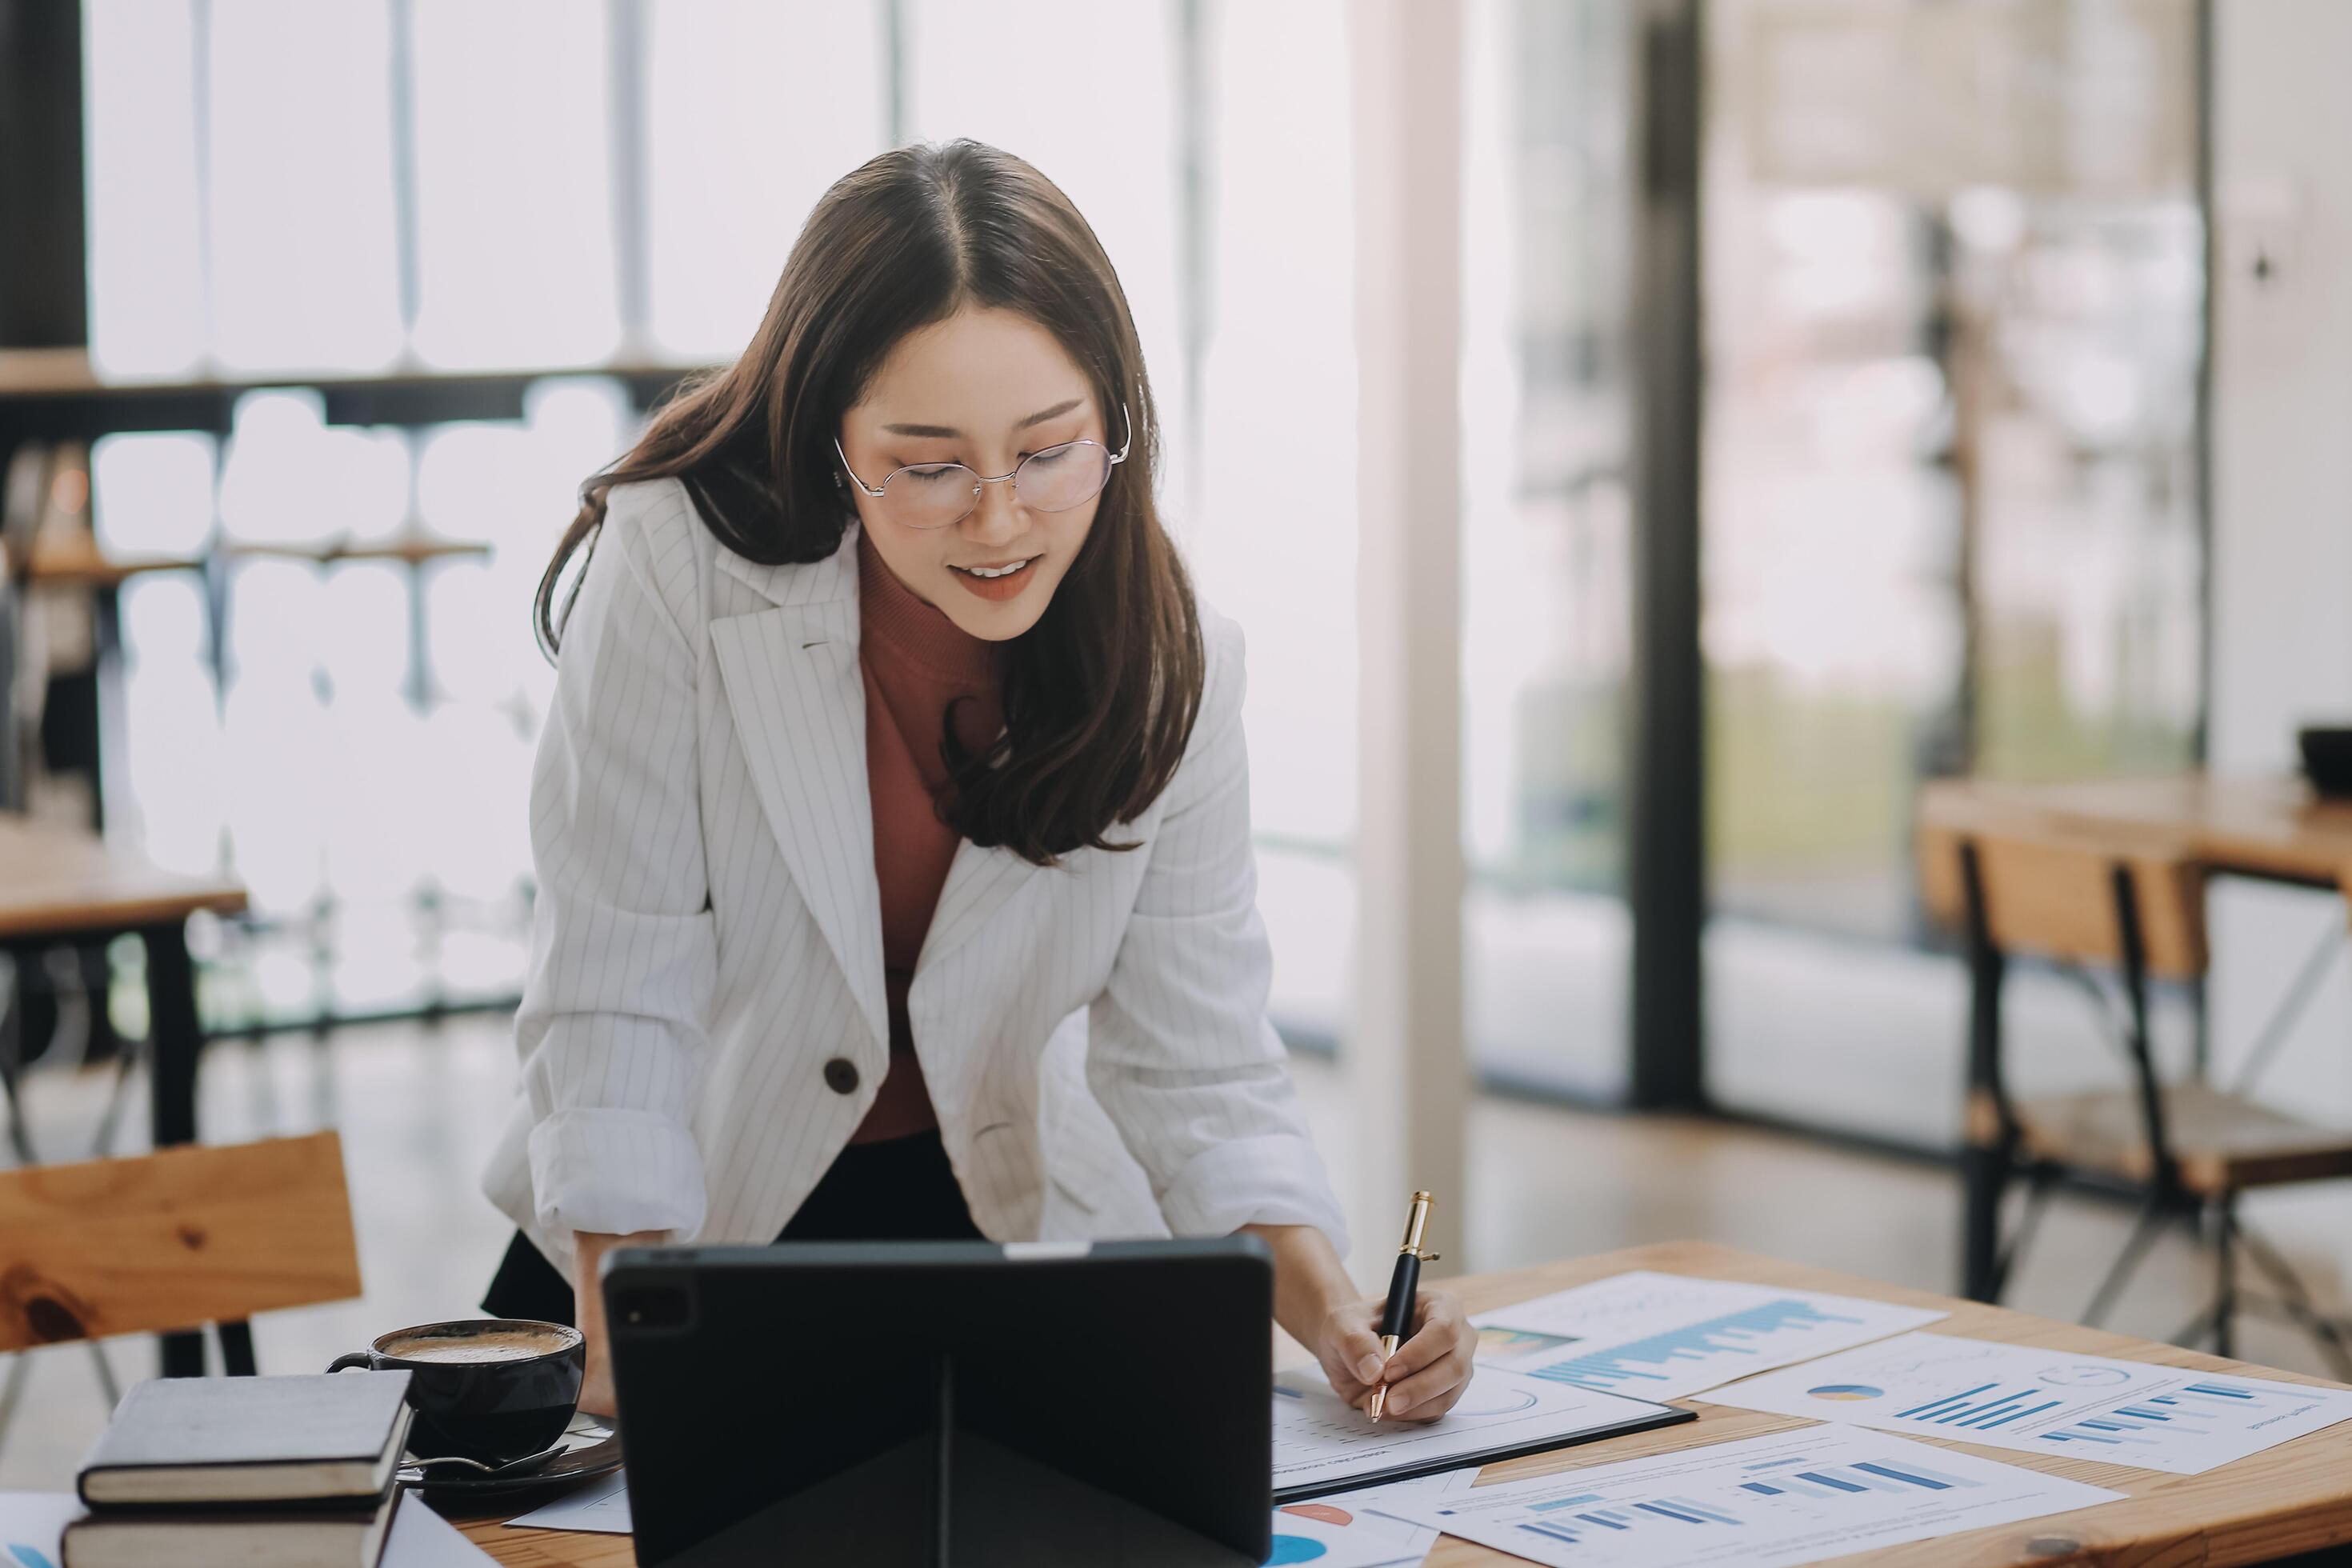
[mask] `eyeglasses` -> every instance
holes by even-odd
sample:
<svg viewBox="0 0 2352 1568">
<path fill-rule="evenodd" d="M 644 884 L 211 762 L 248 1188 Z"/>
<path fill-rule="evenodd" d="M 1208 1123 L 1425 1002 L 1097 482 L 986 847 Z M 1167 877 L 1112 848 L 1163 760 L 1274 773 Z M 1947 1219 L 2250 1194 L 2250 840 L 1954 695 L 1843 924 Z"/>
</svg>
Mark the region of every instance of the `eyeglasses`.
<svg viewBox="0 0 2352 1568">
<path fill-rule="evenodd" d="M 1021 505 L 1049 514 L 1071 510 L 1096 497 L 1106 487 L 1112 468 L 1128 459 L 1134 433 L 1126 405 L 1122 404 L 1122 418 L 1127 426 L 1127 441 L 1116 455 L 1091 438 L 1067 442 L 1032 453 L 1005 476 L 987 477 L 959 462 L 900 466 L 877 486 L 867 486 L 851 468 L 837 436 L 835 442 L 844 473 L 864 494 L 877 502 L 879 513 L 893 524 L 920 531 L 957 524 L 977 510 L 984 485 L 1011 482 Z"/>
</svg>

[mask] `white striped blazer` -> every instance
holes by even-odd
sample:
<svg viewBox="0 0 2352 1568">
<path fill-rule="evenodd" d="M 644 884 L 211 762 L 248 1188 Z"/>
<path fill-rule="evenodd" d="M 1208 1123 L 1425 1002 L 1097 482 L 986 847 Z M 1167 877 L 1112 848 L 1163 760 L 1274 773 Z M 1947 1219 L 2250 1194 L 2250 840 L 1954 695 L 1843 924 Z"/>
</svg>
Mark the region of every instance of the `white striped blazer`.
<svg viewBox="0 0 2352 1568">
<path fill-rule="evenodd" d="M 535 759 L 530 827 L 539 889 L 530 961 L 516 1028 L 522 1090 L 484 1176 L 485 1191 L 559 1267 L 570 1267 L 572 1233 L 669 1230 L 681 1241 L 766 1242 L 783 1227 L 861 1121 L 889 1064 L 880 912 L 866 772 L 855 526 L 832 558 L 809 564 L 758 565 L 719 545 L 675 479 L 617 487 L 566 626 L 553 703 Z M 1340 1211 L 1307 1131 L 1266 1009 L 1271 952 L 1257 910 L 1242 723 L 1243 650 L 1239 628 L 1203 608 L 1206 683 L 1192 740 L 1161 798 L 1123 832 L 1144 847 L 1120 854 L 1084 848 L 1043 869 L 1004 850 L 959 844 L 911 982 L 908 1011 L 942 1140 L 978 1228 L 995 1240 L 1226 1233 L 1250 1222 L 1314 1224 L 1346 1247 Z"/>
</svg>

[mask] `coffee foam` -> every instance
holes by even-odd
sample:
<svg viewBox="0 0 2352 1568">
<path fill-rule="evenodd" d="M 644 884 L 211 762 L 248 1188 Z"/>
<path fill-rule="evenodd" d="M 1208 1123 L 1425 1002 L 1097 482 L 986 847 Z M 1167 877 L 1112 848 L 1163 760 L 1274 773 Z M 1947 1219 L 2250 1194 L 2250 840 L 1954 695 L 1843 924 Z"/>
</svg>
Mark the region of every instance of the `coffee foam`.
<svg viewBox="0 0 2352 1568">
<path fill-rule="evenodd" d="M 400 1359 L 436 1363 L 484 1363 L 520 1361 L 560 1352 L 571 1347 L 569 1338 L 545 1331 L 503 1329 L 467 1332 L 405 1335 L 385 1342 L 382 1352 Z"/>
</svg>

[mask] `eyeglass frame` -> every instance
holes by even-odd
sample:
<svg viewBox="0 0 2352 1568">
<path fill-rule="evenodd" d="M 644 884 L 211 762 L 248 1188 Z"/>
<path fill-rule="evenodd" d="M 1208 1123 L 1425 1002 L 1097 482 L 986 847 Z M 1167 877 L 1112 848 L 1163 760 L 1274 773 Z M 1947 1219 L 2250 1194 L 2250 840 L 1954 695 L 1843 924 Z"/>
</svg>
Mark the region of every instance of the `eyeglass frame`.
<svg viewBox="0 0 2352 1568">
<path fill-rule="evenodd" d="M 1025 456 L 1005 475 L 992 477 L 981 475 L 973 468 L 961 462 L 902 464 L 887 474 L 879 487 L 868 487 L 850 465 L 837 433 L 834 439 L 837 457 L 849 481 L 870 499 L 884 499 L 890 479 L 916 468 L 959 467 L 972 474 L 978 485 L 1013 482 L 1022 468 L 1037 457 L 1079 445 L 1094 445 L 1108 454 L 1109 468 L 1125 462 L 1131 452 L 1134 430 L 1129 406 L 1122 401 L 1121 411 L 1127 438 L 1119 451 L 1111 455 L 1106 444 L 1087 437 L 1057 444 Z M 927 532 L 959 524 L 979 510 L 982 492 L 975 486 L 971 506 L 965 512 L 945 522 L 926 525 L 895 521 L 896 525 Z M 1086 503 L 1082 500 L 1060 510 L 1066 511 Z M 1108 488 L 1109 474 L 1107 468 L 1103 488 Z M 1101 493 L 1100 488 L 1085 500 L 1091 500 Z"/>
</svg>

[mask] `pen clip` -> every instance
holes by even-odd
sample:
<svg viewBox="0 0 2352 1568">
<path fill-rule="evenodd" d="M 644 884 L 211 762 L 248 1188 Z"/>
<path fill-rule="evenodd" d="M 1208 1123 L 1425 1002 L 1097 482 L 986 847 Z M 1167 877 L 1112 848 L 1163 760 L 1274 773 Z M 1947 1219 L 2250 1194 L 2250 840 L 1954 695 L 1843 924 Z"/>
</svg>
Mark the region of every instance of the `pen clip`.
<svg viewBox="0 0 2352 1568">
<path fill-rule="evenodd" d="M 1419 1252 L 1414 1254 L 1419 1261 L 1426 1263 L 1434 1262 L 1440 1260 L 1440 1255 L 1433 1252 Z"/>
</svg>

